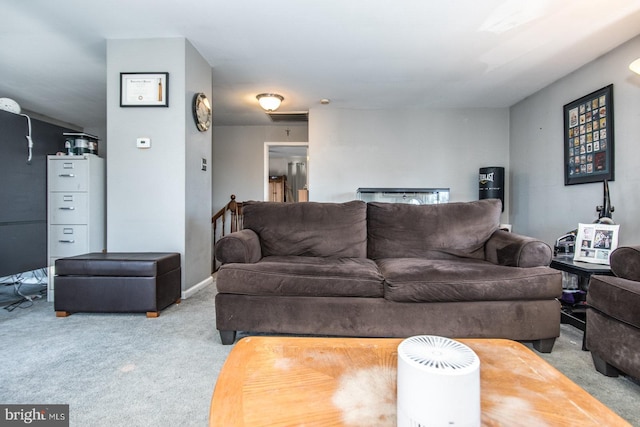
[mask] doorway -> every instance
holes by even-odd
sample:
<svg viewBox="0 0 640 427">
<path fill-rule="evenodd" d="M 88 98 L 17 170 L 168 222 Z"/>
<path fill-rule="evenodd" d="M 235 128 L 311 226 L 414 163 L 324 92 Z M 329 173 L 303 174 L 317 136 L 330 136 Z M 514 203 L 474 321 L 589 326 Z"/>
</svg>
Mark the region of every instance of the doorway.
<svg viewBox="0 0 640 427">
<path fill-rule="evenodd" d="M 281 185 L 282 198 L 277 194 L 278 201 L 286 201 L 297 202 L 306 200 L 305 192 L 308 188 L 308 169 L 309 165 L 308 148 L 308 142 L 265 142 L 264 155 L 264 200 L 267 201 L 275 199 L 271 189 L 272 185 Z M 270 181 L 277 181 L 282 183 L 270 185 Z"/>
</svg>

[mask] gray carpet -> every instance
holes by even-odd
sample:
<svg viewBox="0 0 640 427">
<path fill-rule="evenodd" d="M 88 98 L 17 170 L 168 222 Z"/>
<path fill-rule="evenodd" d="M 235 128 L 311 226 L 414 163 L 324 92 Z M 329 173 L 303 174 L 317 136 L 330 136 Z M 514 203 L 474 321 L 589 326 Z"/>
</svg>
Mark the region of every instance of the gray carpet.
<svg viewBox="0 0 640 427">
<path fill-rule="evenodd" d="M 2 371 L 2 384 L 0 390 L 0 404 L 70 404 L 70 426 L 207 426 L 210 401 L 218 373 L 232 346 L 222 346 L 215 328 L 214 304 L 215 286 L 209 286 L 178 305 L 171 306 L 156 319 L 147 319 L 144 314 L 75 314 L 67 318 L 55 318 L 52 303 L 38 299 L 12 311 L 0 310 L 0 327 Z M 640 427 L 640 386 L 626 377 L 606 378 L 593 369 L 589 353 L 581 351 L 581 333 L 570 326 L 562 325 L 562 334 L 551 355 L 541 355 L 566 375 L 634 425 Z M 3 286 L 0 290 L 0 303 L 13 299 L 11 287 Z M 567 411 L 575 410 L 567 403 Z"/>
</svg>

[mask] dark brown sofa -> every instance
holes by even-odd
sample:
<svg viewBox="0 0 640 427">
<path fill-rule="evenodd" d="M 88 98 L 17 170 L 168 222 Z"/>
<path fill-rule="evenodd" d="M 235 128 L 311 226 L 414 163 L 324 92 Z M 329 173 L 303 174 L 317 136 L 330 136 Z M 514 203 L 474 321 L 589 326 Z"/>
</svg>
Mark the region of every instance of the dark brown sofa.
<svg viewBox="0 0 640 427">
<path fill-rule="evenodd" d="M 293 203 L 247 202 L 244 206 L 244 229 L 224 237 L 216 244 L 215 255 L 222 264 L 217 274 L 216 320 L 223 344 L 233 344 L 237 331 L 375 337 L 403 337 L 420 334 L 430 334 L 461 338 L 486 337 L 531 341 L 539 351 L 550 352 L 559 333 L 560 317 L 561 273 L 550 268 L 551 248 L 539 240 L 498 230 L 501 207 L 500 200 L 492 200 L 434 205 L 414 205 L 355 201 L 344 203 Z"/>
<path fill-rule="evenodd" d="M 587 300 L 586 344 L 591 353 L 596 370 L 607 376 L 618 376 L 620 371 L 640 380 L 640 246 L 621 246 L 610 254 L 610 267 L 615 276 L 592 275 L 590 279 Z"/>
</svg>

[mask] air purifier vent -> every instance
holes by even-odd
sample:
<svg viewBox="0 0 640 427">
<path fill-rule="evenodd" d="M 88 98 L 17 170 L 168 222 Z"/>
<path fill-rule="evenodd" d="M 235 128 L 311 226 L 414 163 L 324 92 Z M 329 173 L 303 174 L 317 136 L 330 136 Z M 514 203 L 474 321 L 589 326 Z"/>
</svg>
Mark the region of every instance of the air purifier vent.
<svg viewBox="0 0 640 427">
<path fill-rule="evenodd" d="M 475 353 L 468 347 L 459 342 L 444 337 L 424 335 L 411 337 L 401 343 L 399 350 L 407 359 L 418 367 L 440 371 L 452 371 L 467 370 L 471 368 L 476 368 L 479 362 Z"/>
<path fill-rule="evenodd" d="M 452 427 L 479 427 L 481 423 L 480 400 L 480 360 L 473 350 L 460 342 L 440 336 L 421 335 L 408 338 L 402 341 L 398 347 L 397 396 L 397 427 Z"/>
</svg>

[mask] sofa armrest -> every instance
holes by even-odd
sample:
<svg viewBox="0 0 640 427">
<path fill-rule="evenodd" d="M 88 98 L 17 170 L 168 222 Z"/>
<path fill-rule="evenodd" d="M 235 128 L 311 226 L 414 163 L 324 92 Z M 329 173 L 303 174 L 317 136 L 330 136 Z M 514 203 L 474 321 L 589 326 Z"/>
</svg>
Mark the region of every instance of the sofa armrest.
<svg viewBox="0 0 640 427">
<path fill-rule="evenodd" d="M 496 230 L 485 244 L 485 259 L 495 264 L 508 266 L 521 267 L 549 266 L 552 258 L 552 251 L 549 245 L 537 239 L 530 237 L 508 232 L 501 230 Z"/>
<path fill-rule="evenodd" d="M 262 256 L 259 236 L 252 230 L 248 229 L 245 229 L 229 234 L 221 238 L 215 245 L 215 256 L 217 260 L 223 264 L 232 263 L 254 263 L 260 260 Z"/>
<path fill-rule="evenodd" d="M 640 246 L 620 246 L 611 253 L 609 259 L 611 271 L 618 277 L 640 282 Z"/>
</svg>

